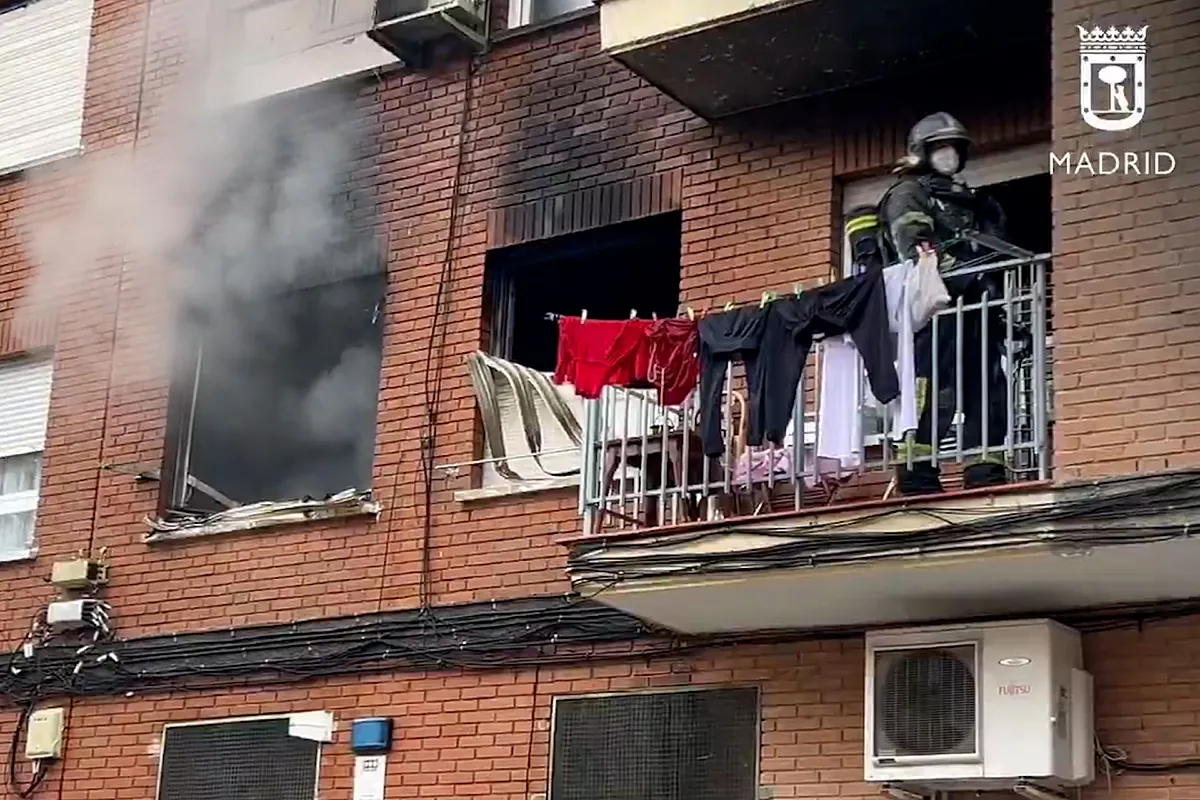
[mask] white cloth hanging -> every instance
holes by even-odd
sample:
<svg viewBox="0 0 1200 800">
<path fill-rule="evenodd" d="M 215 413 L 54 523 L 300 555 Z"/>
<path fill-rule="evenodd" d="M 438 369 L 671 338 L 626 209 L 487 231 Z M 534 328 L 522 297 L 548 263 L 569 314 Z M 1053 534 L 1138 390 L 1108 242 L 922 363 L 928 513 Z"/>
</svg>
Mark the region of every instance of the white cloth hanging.
<svg viewBox="0 0 1200 800">
<path fill-rule="evenodd" d="M 823 344 L 823 367 L 820 387 L 818 429 L 816 449 L 822 473 L 826 471 L 827 463 L 835 465 L 834 469 L 853 470 L 859 466 L 862 435 L 861 409 L 863 368 L 857 351 L 849 337 L 845 335 L 826 340 Z"/>
</svg>

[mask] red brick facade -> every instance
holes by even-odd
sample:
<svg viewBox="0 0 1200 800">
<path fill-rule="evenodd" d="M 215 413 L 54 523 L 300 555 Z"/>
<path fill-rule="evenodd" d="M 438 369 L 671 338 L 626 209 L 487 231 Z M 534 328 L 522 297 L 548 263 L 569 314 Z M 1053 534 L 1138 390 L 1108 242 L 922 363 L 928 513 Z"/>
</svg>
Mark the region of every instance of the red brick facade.
<svg viewBox="0 0 1200 800">
<path fill-rule="evenodd" d="M 385 508 L 379 521 L 316 524 L 158 545 L 145 544 L 143 517 L 155 511 L 158 489 L 97 465 L 158 466 L 163 454 L 166 376 L 139 363 L 138 344 L 154 333 L 157 286 L 119 276 L 118 261 L 99 262 L 58 322 L 54 389 L 38 526 L 37 562 L 0 565 L 0 634 L 15 643 L 51 593 L 43 580 L 53 560 L 79 550 L 106 548 L 114 576 L 106 595 L 125 637 L 410 608 L 418 604 L 423 504 L 419 449 L 424 389 L 419 383 L 447 237 L 453 237 L 444 389 L 436 438 L 437 463 L 475 458 L 479 436 L 463 358 L 481 342 L 483 268 L 490 213 L 500 207 L 665 172 L 677 173 L 683 217 L 683 297 L 701 308 L 827 275 L 837 253 L 839 180 L 880 171 L 895 158 L 912 118 L 941 104 L 891 87 L 712 127 L 600 53 L 598 21 L 593 17 L 497 42 L 473 75 L 463 165 L 456 164 L 466 77 L 463 67 L 364 81 L 360 98 L 379 142 L 370 179 L 389 245 L 389 301 L 373 492 Z M 1191 398 L 1200 381 L 1199 240 L 1192 227 L 1200 168 L 1200 99 L 1188 79 L 1200 64 L 1200 14 L 1188 0 L 1131 3 L 1055 0 L 1053 96 L 1043 83 L 1000 88 L 973 102 L 954 76 L 942 91 L 985 150 L 1044 141 L 1058 151 L 1082 148 L 1170 150 L 1180 162 L 1171 178 L 1055 177 L 1056 477 L 1107 475 L 1196 465 L 1200 404 Z M 379 714 L 398 718 L 398 749 L 388 771 L 397 796 L 524 798 L 546 792 L 549 704 L 554 694 L 690 683 L 746 683 L 764 686 L 761 782 L 780 797 L 875 796 L 862 781 L 862 643 L 851 640 L 747 647 L 648 663 L 481 674 L 392 674 L 291 687 L 75 702 L 66 754 L 46 790 L 64 798 L 152 798 L 162 722 L 323 708 L 346 719 Z M 559 537 L 579 531 L 575 491 L 462 504 L 452 499 L 461 482 L 437 480 L 429 564 L 435 605 L 561 593 L 568 589 Z M 1200 622 L 1183 620 L 1086 637 L 1087 666 L 1096 676 L 1101 736 L 1143 760 L 1197 754 Z M 143 16 L 132 1 L 97 0 L 84 130 L 88 152 L 125 150 L 153 129 L 153 104 L 139 104 L 139 73 L 144 60 L 151 93 L 169 79 L 170 61 L 141 53 Z M 1084 133 L 1077 109 L 1075 25 L 1111 19 L 1151 25 L 1151 113 L 1135 138 L 1118 141 Z M 17 228 L 18 208 L 62 202 L 53 184 L 12 177 L 0 181 L 0 351 L 31 268 L 22 255 Z M 1190 798 L 1198 789 L 1190 776 L 1118 778 L 1113 785 L 1121 796 Z M 343 726 L 321 762 L 322 797 L 348 797 L 352 763 Z M 455 232 L 448 229 L 456 174 L 461 191 Z"/>
</svg>

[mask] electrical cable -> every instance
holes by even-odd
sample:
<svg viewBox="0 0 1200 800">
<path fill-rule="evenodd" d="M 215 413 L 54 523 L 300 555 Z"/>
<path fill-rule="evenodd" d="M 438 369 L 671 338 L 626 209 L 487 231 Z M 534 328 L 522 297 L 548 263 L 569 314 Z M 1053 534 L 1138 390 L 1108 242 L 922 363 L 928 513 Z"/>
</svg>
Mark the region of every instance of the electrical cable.
<svg viewBox="0 0 1200 800">
<path fill-rule="evenodd" d="M 28 798 L 39 788 L 49 771 L 41 761 L 37 762 L 36 770 L 34 776 L 28 784 L 22 786 L 17 774 L 18 766 L 18 754 L 26 727 L 35 706 L 32 701 L 23 706 L 16 723 L 11 740 L 8 759 L 8 785 L 19 798 Z"/>
<path fill-rule="evenodd" d="M 1166 774 L 1200 769 L 1200 758 L 1184 758 L 1152 762 L 1140 762 L 1131 760 L 1123 748 L 1103 744 L 1097 736 L 1095 740 L 1095 750 L 1097 758 L 1106 773 L 1110 775 L 1121 772 L 1145 774 Z"/>
<path fill-rule="evenodd" d="M 432 579 L 431 570 L 433 527 L 433 503 L 438 415 L 441 396 L 448 325 L 448 311 L 453 273 L 455 245 L 462 200 L 461 190 L 465 169 L 467 136 L 472 108 L 474 81 L 477 59 L 472 57 L 464 68 L 464 81 L 453 179 L 450 190 L 450 203 L 447 235 L 435 298 L 424 366 L 424 418 L 419 446 L 422 478 L 422 531 L 418 596 L 421 610 L 429 609 L 432 602 Z M 384 573 L 381 577 L 378 607 L 382 611 L 387 574 L 386 568 L 391 542 L 391 529 L 385 538 Z M 389 504 L 394 511 L 400 482 L 398 464 Z"/>
<path fill-rule="evenodd" d="M 307 632 L 294 625 L 245 633 L 201 634 L 89 645 L 79 649 L 49 647 L 37 650 L 35 660 L 17 661 L 18 668 L 0 676 L 0 701 L 9 706 L 25 704 L 53 694 L 71 697 L 108 696 L 241 687 L 257 684 L 292 684 L 331 676 L 376 674 L 406 670 L 490 671 L 661 658 L 731 646 L 859 637 L 863 629 L 762 632 L 757 634 L 688 637 L 657 629 L 614 609 L 578 600 L 515 611 L 473 608 L 455 615 L 415 610 L 402 619 L 344 620 L 339 627 Z M 1068 617 L 1059 618 L 1086 633 L 1124 628 L 1200 613 L 1200 602 L 1154 609 L 1130 608 L 1090 614 L 1077 623 Z"/>
<path fill-rule="evenodd" d="M 524 769 L 524 786 L 523 797 L 531 797 L 534 741 L 536 737 L 536 722 L 541 673 L 541 665 L 534 665 L 531 692 L 531 704 L 529 722 L 529 734 L 527 742 L 527 751 Z"/>
<path fill-rule="evenodd" d="M 784 526 L 755 525 L 747 529 L 756 536 L 780 538 L 780 544 L 731 553 L 722 549 L 680 554 L 679 545 L 696 543 L 738 531 L 735 525 L 681 537 L 665 537 L 636 543 L 639 554 L 609 561 L 589 559 L 590 554 L 612 546 L 605 540 L 577 545 L 567 567 L 575 577 L 620 581 L 651 577 L 738 572 L 868 563 L 904 557 L 971 554 L 1022 547 L 1088 548 L 1162 542 L 1191 536 L 1188 525 L 1173 521 L 1160 525 L 1152 525 L 1153 517 L 1200 510 L 1200 476 L 1192 472 L 1160 484 L 1099 497 L 1088 497 L 1068 502 L 1050 503 L 990 517 L 991 511 L 943 509 L 926 513 L 942 522 L 942 527 L 923 531 L 881 530 L 889 517 L 910 515 L 920 509 L 895 508 L 852 520 L 805 528 L 802 533 Z M 1097 523 L 1138 519 L 1139 525 L 1117 530 L 1105 530 Z M 877 530 L 868 534 L 850 532 L 867 525 Z M 967 520 L 954 519 L 955 514 L 987 517 Z"/>
<path fill-rule="evenodd" d="M 118 268 L 108 350 L 109 362 L 104 394 L 93 494 L 94 505 L 85 553 L 90 560 L 94 555 L 96 538 L 100 522 L 100 493 L 105 461 L 104 454 L 108 436 L 113 390 L 117 375 L 118 342 L 120 330 L 122 304 L 127 274 L 126 256 L 121 255 Z M 50 771 L 43 759 L 38 761 L 33 779 L 25 786 L 21 785 L 17 773 L 18 753 L 23 734 L 44 687 L 36 683 L 18 715 L 11 741 L 8 760 L 8 784 L 19 798 L 28 798 L 41 786 Z M 133 119 L 133 136 L 130 150 L 131 158 L 135 157 L 140 139 L 145 103 L 150 48 L 152 0 L 145 0 L 143 9 L 144 19 L 140 45 L 140 67 Z M 35 638 L 42 639 L 38 644 L 44 646 L 52 637 L 52 631 L 44 628 L 46 611 L 41 609 L 22 642 L 22 647 L 9 658 L 7 677 L 19 674 L 16 659 Z M 74 703 L 70 702 L 64 716 L 63 747 L 66 743 L 66 732 L 70 727 Z M 113 633 L 105 613 L 105 637 L 111 639 Z M 59 779 L 58 796 L 61 800 L 66 780 Z"/>
</svg>

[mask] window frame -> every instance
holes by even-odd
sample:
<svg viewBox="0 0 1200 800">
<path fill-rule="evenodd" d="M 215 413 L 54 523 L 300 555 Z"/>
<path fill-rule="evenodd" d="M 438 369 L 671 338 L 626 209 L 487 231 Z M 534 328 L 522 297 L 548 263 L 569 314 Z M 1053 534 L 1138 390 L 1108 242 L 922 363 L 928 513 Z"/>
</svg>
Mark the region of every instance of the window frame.
<svg viewBox="0 0 1200 800">
<path fill-rule="evenodd" d="M 45 407 L 42 438 L 38 446 L 18 448 L 0 454 L 0 461 L 37 455 L 39 460 L 38 475 L 34 488 L 0 495 L 0 514 L 33 513 L 33 527 L 30 531 L 25 547 L 8 550 L 0 550 L 0 563 L 27 560 L 37 555 L 37 512 L 39 507 L 49 422 L 50 400 L 53 390 L 55 364 L 52 358 L 41 355 L 31 355 L 0 362 L 0 369 L 41 368 L 48 372 L 47 378 L 49 385 L 45 394 Z"/>
<path fill-rule="evenodd" d="M 559 703 L 590 699 L 622 698 L 650 695 L 679 694 L 689 692 L 700 692 L 726 690 L 752 690 L 755 694 L 756 713 L 755 718 L 753 775 L 756 785 L 761 785 L 763 754 L 764 693 L 761 686 L 740 682 L 726 684 L 673 686 L 669 687 L 655 687 L 618 691 L 564 694 L 554 695 L 551 699 L 551 711 L 549 729 L 549 745 L 547 755 L 546 780 L 547 794 L 553 785 L 555 764 L 555 745 Z"/>
<path fill-rule="evenodd" d="M 515 30 L 535 26 L 550 25 L 573 18 L 578 15 L 591 12 L 598 8 L 595 0 L 578 0 L 583 4 L 578 8 L 557 15 L 539 19 L 533 19 L 533 13 L 538 0 L 510 0 L 508 12 L 508 30 Z"/>
<path fill-rule="evenodd" d="M 70 132 L 59 147 L 46 149 L 46 141 L 57 126 L 47 125 L 43 116 L 51 112 L 39 110 L 35 116 L 41 118 L 36 121 L 45 127 L 38 131 L 38 152 L 28 154 L 23 158 L 0 162 L 0 177 L 19 174 L 36 167 L 81 154 L 84 149 L 84 117 L 90 89 L 89 78 L 93 43 L 92 28 L 96 14 L 95 0 L 79 0 L 77 11 L 82 15 L 83 31 L 77 34 L 80 40 L 72 40 L 72 46 L 82 48 L 77 52 L 72 50 L 71 60 L 63 56 L 59 47 L 50 47 L 48 51 L 57 53 L 55 67 L 78 66 L 80 71 L 75 74 L 55 74 L 57 90 L 69 85 L 75 87 L 70 98 L 70 122 L 58 121 L 63 126 L 70 125 Z M 33 16 L 68 15 L 63 9 L 31 0 L 0 0 L 0 17 L 20 14 Z M 58 19 L 52 28 L 66 37 L 72 25 Z M 61 97 L 53 97 L 54 102 L 45 107 L 65 112 L 66 104 Z M 30 70 L 47 69 L 46 64 L 28 65 Z M 43 24 L 42 20 L 26 23 L 31 26 Z M 46 96 L 37 98 L 45 105 Z M 78 64 L 70 63 L 76 56 L 79 60 Z M 27 130 L 30 119 L 24 119 Z"/>
<path fill-rule="evenodd" d="M 163 770 L 167 747 L 167 736 L 170 729 L 254 722 L 283 719 L 289 720 L 304 713 L 299 714 L 286 713 L 266 714 L 164 723 L 158 741 L 159 745 L 157 763 L 155 769 L 156 784 L 155 785 L 154 800 L 161 800 Z M 321 777 L 321 763 L 325 754 L 325 746 L 329 741 L 308 739 L 317 744 L 317 751 L 313 777 L 314 797 L 318 797 Z"/>
<path fill-rule="evenodd" d="M 37 551 L 36 528 L 37 514 L 40 498 L 41 469 L 39 465 L 37 484 L 34 489 L 10 493 L 0 493 L 0 515 L 33 513 L 33 527 L 30 531 L 25 547 L 8 550 L 0 550 L 0 563 L 25 560 L 34 557 Z M 12 458 L 20 458 L 31 455 L 35 455 L 44 460 L 44 449 L 40 451 L 31 451 L 26 453 L 0 457 L 0 461 Z"/>
<path fill-rule="evenodd" d="M 168 392 L 166 422 L 162 463 L 159 472 L 159 489 L 156 513 L 161 518 L 180 512 L 208 516 L 217 512 L 189 507 L 185 502 L 188 486 L 220 502 L 207 488 L 220 493 L 220 488 L 202 484 L 190 471 L 190 454 L 195 435 L 194 427 L 197 398 L 201 384 L 201 370 L 204 348 L 204 335 L 188 325 L 188 332 L 176 339 Z M 386 312 L 389 275 L 384 267 L 377 272 L 353 273 L 310 286 L 293 286 L 271 295 L 269 299 L 282 299 L 294 292 L 332 288 L 346 282 L 377 276 L 383 283 L 379 302 L 381 367 L 376 377 L 376 426 L 382 395 L 380 383 L 382 375 L 382 361 L 386 354 Z M 261 498 L 254 502 L 288 502 L 296 497 Z M 354 487 L 360 491 L 369 491 L 372 487 Z M 378 445 L 378 428 L 374 434 Z M 184 392 L 190 395 L 185 402 Z"/>
</svg>

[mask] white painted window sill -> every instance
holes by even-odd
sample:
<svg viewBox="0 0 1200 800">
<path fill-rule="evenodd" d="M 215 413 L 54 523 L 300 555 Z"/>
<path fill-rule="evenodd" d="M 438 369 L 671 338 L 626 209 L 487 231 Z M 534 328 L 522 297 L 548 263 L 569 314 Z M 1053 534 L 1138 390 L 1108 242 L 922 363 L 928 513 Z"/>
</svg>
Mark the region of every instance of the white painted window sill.
<svg viewBox="0 0 1200 800">
<path fill-rule="evenodd" d="M 4 551 L 0 551 L 0 564 L 26 562 L 35 560 L 37 555 L 37 547 L 25 548 L 27 549 Z"/>
<path fill-rule="evenodd" d="M 546 492 L 567 489 L 577 489 L 580 483 L 580 475 L 534 481 L 514 482 L 510 484 L 455 491 L 454 496 L 455 501 L 461 503 L 467 503 L 512 497 L 534 495 Z"/>
<path fill-rule="evenodd" d="M 57 161 L 69 159 L 82 155 L 84 151 L 82 145 L 70 148 L 13 165 L 0 168 L 0 177 L 5 177 L 25 172 Z"/>
</svg>

